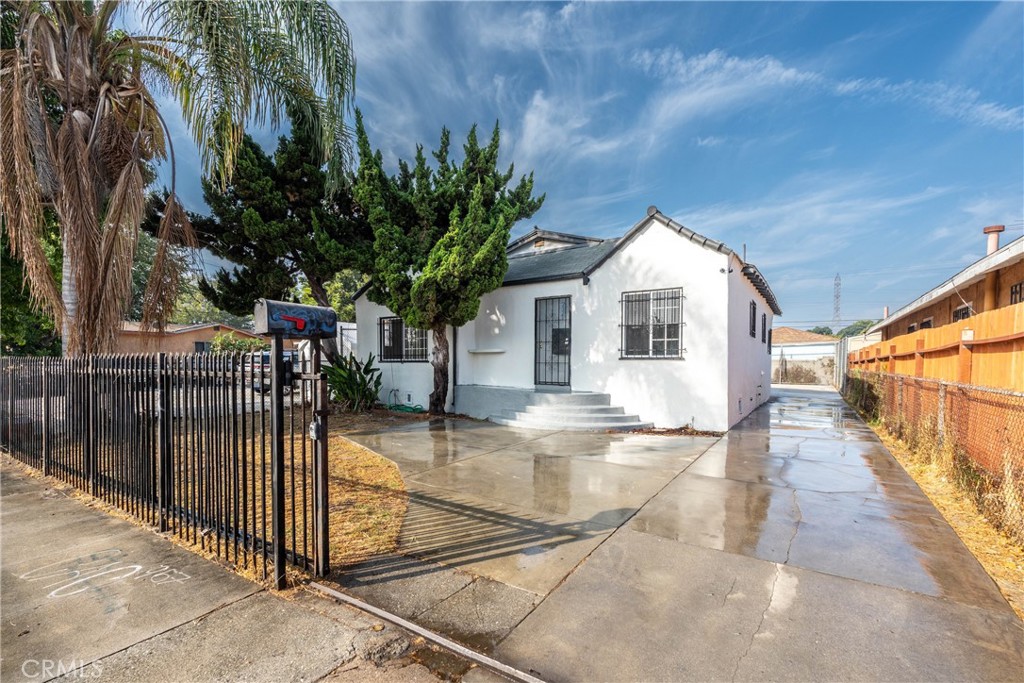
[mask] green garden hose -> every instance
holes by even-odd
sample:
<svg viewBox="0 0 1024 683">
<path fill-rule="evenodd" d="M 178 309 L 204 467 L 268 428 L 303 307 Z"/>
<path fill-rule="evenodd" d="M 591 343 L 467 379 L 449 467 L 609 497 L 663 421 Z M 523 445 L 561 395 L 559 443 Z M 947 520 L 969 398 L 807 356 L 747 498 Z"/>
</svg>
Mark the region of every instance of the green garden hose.
<svg viewBox="0 0 1024 683">
<path fill-rule="evenodd" d="M 395 412 L 418 413 L 422 413 L 426 412 L 422 405 L 390 404 L 386 404 L 384 408 Z"/>
</svg>

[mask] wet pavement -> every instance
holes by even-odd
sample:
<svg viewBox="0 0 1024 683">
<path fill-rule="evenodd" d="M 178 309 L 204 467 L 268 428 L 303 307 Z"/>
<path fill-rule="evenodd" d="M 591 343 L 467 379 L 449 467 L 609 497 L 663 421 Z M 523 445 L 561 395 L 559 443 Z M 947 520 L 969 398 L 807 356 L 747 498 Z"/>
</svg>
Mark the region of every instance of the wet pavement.
<svg viewBox="0 0 1024 683">
<path fill-rule="evenodd" d="M 809 680 L 1020 680 L 1024 671 L 1024 628 L 991 580 L 948 525 L 866 425 L 830 390 L 775 390 L 773 399 L 720 439 L 513 430 L 486 423 L 450 420 L 352 437 L 398 463 L 411 495 L 398 553 L 353 568 L 335 578 L 352 593 L 452 636 L 548 680 Z"/>
</svg>

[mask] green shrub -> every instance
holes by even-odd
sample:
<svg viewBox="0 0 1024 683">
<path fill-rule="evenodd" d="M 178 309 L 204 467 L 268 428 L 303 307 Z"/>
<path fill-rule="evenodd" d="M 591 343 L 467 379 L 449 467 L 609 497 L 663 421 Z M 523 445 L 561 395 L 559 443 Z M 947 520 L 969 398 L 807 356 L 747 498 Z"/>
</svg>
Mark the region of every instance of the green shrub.
<svg viewBox="0 0 1024 683">
<path fill-rule="evenodd" d="M 221 332 L 214 336 L 212 340 L 211 347 L 212 352 L 217 353 L 248 353 L 268 350 L 270 345 L 266 340 L 260 338 L 242 337 L 229 332 Z"/>
<path fill-rule="evenodd" d="M 364 364 L 352 353 L 346 358 L 341 358 L 338 364 L 326 367 L 327 382 L 333 399 L 344 411 L 355 412 L 368 410 L 377 402 L 382 383 L 382 372 L 373 366 L 374 356 L 370 355 Z"/>
</svg>

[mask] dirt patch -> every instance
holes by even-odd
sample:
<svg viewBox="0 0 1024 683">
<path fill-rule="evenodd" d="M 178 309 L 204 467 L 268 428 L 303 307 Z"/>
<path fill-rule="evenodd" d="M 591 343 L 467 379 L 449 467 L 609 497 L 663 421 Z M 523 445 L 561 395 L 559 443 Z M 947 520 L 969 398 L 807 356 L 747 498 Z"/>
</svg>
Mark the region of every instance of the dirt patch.
<svg viewBox="0 0 1024 683">
<path fill-rule="evenodd" d="M 335 412 L 329 417 L 330 433 L 335 434 L 349 434 L 353 433 L 379 431 L 402 426 L 407 424 L 428 421 L 432 418 L 428 413 L 412 413 L 391 411 L 383 408 L 376 408 L 371 410 L 357 413 Z"/>
<path fill-rule="evenodd" d="M 724 435 L 724 432 L 720 432 L 700 430 L 687 426 L 675 428 L 651 428 L 631 430 L 626 433 L 633 434 L 653 435 L 662 436 L 680 436 L 703 437 L 720 437 Z"/>
<path fill-rule="evenodd" d="M 872 428 L 892 454 L 917 483 L 992 578 L 1017 614 L 1024 620 L 1024 548 L 999 529 L 981 513 L 967 495 L 947 475 L 939 463 L 926 461 L 878 424 L 870 424 Z"/>
</svg>

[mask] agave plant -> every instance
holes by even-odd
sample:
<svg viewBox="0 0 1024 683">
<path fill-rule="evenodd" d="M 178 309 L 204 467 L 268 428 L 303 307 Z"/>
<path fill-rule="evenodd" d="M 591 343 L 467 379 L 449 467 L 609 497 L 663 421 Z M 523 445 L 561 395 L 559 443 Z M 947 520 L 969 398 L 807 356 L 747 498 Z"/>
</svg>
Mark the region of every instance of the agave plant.
<svg viewBox="0 0 1024 683">
<path fill-rule="evenodd" d="M 349 158 L 349 132 L 344 121 L 354 90 L 355 66 L 346 25 L 325 0 L 206 0 L 165 0 L 140 4 L 132 22 L 143 27 L 138 33 L 114 27 L 124 3 L 117 1 L 4 2 L 0 80 L 0 222 L 8 234 L 12 252 L 24 262 L 27 282 L 34 301 L 63 325 L 65 352 L 75 354 L 110 351 L 131 296 L 131 271 L 138 231 L 146 210 L 145 165 L 166 158 L 174 168 L 174 148 L 158 105 L 175 99 L 200 154 L 204 173 L 227 184 L 247 125 L 277 125 L 288 106 L 295 113 L 295 125 L 308 127 L 320 145 L 316 151 L 328 165 L 331 190 L 338 186 Z M 168 250 L 175 245 L 194 245 L 193 231 L 175 191 L 174 171 L 159 226 L 159 246 L 145 296 L 144 325 L 162 327 L 172 310 L 177 274 Z M 61 288 L 47 266 L 41 237 L 46 209 L 55 211 L 61 226 L 64 256 Z"/>
</svg>

